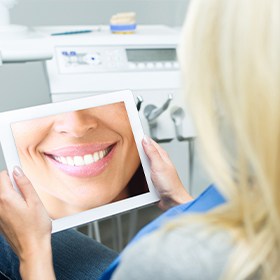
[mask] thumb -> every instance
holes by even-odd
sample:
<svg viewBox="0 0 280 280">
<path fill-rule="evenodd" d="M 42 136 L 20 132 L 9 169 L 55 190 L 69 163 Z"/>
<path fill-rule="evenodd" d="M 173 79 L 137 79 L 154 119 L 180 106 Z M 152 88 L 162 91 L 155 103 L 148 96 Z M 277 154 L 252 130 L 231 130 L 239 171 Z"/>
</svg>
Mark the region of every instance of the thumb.
<svg viewBox="0 0 280 280">
<path fill-rule="evenodd" d="M 17 167 L 14 167 L 13 173 L 14 179 L 20 192 L 21 192 L 22 196 L 26 202 L 30 201 L 32 199 L 33 201 L 35 197 L 36 200 L 39 199 L 37 194 L 30 181 L 25 175 L 20 167 L 16 166 Z"/>
<path fill-rule="evenodd" d="M 145 136 L 142 141 L 143 148 L 150 161 L 151 165 L 151 169 L 156 170 L 160 170 L 162 167 L 163 163 L 163 159 L 160 153 L 149 137 Z"/>
</svg>

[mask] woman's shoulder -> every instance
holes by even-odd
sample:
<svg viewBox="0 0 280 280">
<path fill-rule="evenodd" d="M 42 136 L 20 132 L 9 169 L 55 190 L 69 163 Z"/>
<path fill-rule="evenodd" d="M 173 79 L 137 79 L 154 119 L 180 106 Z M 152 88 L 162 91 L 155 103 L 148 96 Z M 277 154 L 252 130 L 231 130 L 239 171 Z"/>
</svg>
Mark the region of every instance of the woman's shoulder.
<svg viewBox="0 0 280 280">
<path fill-rule="evenodd" d="M 113 279 L 149 279 L 156 276 L 160 279 L 194 279 L 218 279 L 221 275 L 226 264 L 229 256 L 232 250 L 232 240 L 228 233 L 222 230 L 209 230 L 204 223 L 196 223 L 183 226 L 173 227 L 169 230 L 163 229 L 157 231 L 142 238 L 140 241 L 126 249 L 122 257 L 121 263 L 114 275 Z"/>
</svg>

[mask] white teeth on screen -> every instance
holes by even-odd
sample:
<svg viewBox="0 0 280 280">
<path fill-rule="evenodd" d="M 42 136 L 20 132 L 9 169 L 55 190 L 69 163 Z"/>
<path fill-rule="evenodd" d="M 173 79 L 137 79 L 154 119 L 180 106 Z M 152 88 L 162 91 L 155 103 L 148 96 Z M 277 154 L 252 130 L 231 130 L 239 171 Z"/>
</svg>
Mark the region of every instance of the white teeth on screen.
<svg viewBox="0 0 280 280">
<path fill-rule="evenodd" d="M 99 151 L 99 158 L 103 158 L 104 156 L 104 151 Z"/>
<path fill-rule="evenodd" d="M 73 156 L 75 157 L 69 156 L 65 156 L 67 157 L 61 156 L 55 156 L 54 159 L 58 162 L 66 165 L 75 166 L 81 166 L 88 165 L 90 164 L 98 161 L 105 157 L 109 152 L 110 150 L 108 147 L 107 149 L 93 153 L 94 154 L 87 154 L 83 156 Z"/>
<path fill-rule="evenodd" d="M 97 152 L 93 154 L 93 161 L 96 162 L 99 160 L 99 153 Z"/>
<path fill-rule="evenodd" d="M 60 157 L 61 163 L 66 164 L 67 164 L 67 159 L 64 157 Z"/>
<path fill-rule="evenodd" d="M 79 156 L 74 156 L 74 165 L 77 166 L 81 166 L 85 164 L 84 159 L 83 157 Z"/>
<path fill-rule="evenodd" d="M 74 165 L 74 161 L 72 157 L 68 156 L 66 157 L 67 165 L 75 166 Z"/>
<path fill-rule="evenodd" d="M 88 154 L 84 156 L 84 163 L 86 164 L 90 164 L 94 162 L 93 157 L 91 154 Z"/>
</svg>

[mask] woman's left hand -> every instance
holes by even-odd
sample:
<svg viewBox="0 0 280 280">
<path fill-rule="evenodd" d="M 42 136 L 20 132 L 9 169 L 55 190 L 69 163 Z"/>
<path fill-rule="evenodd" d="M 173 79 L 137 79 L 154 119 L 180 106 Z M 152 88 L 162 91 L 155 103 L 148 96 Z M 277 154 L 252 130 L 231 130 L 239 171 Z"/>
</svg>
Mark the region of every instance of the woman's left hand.
<svg viewBox="0 0 280 280">
<path fill-rule="evenodd" d="M 144 150 L 150 161 L 151 169 L 151 178 L 153 183 L 159 194 L 160 198 L 159 206 L 162 210 L 166 210 L 176 205 L 180 204 L 185 203 L 193 199 L 186 190 L 182 183 L 174 166 L 165 150 L 164 150 L 154 141 L 146 135 L 142 142 Z"/>
<path fill-rule="evenodd" d="M 13 172 L 13 176 L 19 190 L 19 192 L 15 190 L 6 171 L 2 171 L 0 174 L 0 229 L 13 249 L 20 259 L 20 271 L 22 278 L 33 278 L 38 276 L 38 279 L 45 279 L 41 278 L 45 271 L 47 276 L 53 277 L 52 266 L 51 239 L 51 221 L 45 209 L 31 183 L 20 168 L 16 167 Z M 44 267 L 43 272 L 41 271 L 43 265 Z"/>
</svg>

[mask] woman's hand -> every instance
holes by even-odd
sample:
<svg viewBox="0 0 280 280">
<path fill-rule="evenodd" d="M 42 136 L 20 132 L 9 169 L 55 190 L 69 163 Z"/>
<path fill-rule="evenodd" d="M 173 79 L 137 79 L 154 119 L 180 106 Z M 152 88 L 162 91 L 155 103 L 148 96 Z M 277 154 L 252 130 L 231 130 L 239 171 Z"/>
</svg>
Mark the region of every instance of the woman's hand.
<svg viewBox="0 0 280 280">
<path fill-rule="evenodd" d="M 159 203 L 159 207 L 163 210 L 166 210 L 176 205 L 188 202 L 193 199 L 188 193 L 184 187 L 178 175 L 176 170 L 169 157 L 165 150 L 164 150 L 154 141 L 146 136 L 145 136 L 142 142 L 143 147 L 145 152 L 149 159 L 151 164 L 151 179 L 159 194 L 161 199 Z"/>
<path fill-rule="evenodd" d="M 52 266 L 51 237 L 51 221 L 44 207 L 30 182 L 19 167 L 15 167 L 13 176 L 20 192 L 17 192 L 13 187 L 6 171 L 0 172 L 0 229 L 13 249 L 20 259 L 20 272 L 23 279 L 55 279 Z"/>
</svg>

